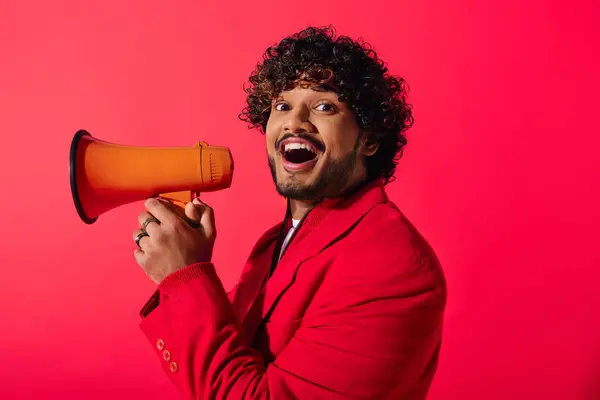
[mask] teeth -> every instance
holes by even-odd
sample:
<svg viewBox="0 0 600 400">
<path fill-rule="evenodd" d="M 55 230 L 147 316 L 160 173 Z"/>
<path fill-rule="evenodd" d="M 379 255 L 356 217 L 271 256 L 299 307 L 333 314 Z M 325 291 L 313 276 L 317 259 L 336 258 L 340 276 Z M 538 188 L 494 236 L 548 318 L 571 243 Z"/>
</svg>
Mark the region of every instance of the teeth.
<svg viewBox="0 0 600 400">
<path fill-rule="evenodd" d="M 289 143 L 284 146 L 284 151 L 286 152 L 291 150 L 300 149 L 305 149 L 309 151 L 314 152 L 312 148 L 308 145 L 303 143 L 299 143 L 295 142 L 296 143 Z"/>
</svg>

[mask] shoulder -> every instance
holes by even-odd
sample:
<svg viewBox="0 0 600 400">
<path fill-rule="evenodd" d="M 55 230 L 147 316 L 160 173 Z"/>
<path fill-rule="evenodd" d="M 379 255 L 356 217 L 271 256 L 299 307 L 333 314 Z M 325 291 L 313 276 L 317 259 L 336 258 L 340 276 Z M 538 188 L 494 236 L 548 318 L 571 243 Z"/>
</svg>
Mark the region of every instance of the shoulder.
<svg viewBox="0 0 600 400">
<path fill-rule="evenodd" d="M 346 240 L 346 245 L 355 249 L 355 245 L 360 245 L 356 249 L 357 253 L 365 255 L 365 249 L 370 253 L 382 253 L 400 256 L 418 251 L 423 255 L 433 255 L 433 250 L 419 231 L 393 202 L 387 201 L 375 206 L 359 220 L 348 234 Z"/>
<path fill-rule="evenodd" d="M 418 230 L 393 202 L 387 201 L 374 206 L 336 245 L 335 258 L 332 263 L 331 273 L 341 280 L 362 280 L 376 285 L 404 287 L 412 287 L 416 290 L 436 289 L 445 292 L 446 283 L 442 267 L 434 250 Z"/>
</svg>

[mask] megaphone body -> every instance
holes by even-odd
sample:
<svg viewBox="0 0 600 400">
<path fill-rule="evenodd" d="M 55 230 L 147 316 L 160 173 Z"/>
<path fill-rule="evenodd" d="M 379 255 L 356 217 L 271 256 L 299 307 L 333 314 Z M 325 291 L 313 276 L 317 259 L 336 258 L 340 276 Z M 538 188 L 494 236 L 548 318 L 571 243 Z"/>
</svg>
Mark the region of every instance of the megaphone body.
<svg viewBox="0 0 600 400">
<path fill-rule="evenodd" d="M 230 188 L 233 172 L 233 160 L 227 147 L 211 146 L 201 141 L 190 147 L 140 147 L 119 145 L 94 138 L 86 130 L 78 130 L 73 138 L 70 150 L 70 180 L 73 199 L 80 218 L 87 224 L 93 224 L 102 213 L 123 205 L 151 197 L 163 197 L 181 208 L 201 192 L 209 192 Z"/>
</svg>

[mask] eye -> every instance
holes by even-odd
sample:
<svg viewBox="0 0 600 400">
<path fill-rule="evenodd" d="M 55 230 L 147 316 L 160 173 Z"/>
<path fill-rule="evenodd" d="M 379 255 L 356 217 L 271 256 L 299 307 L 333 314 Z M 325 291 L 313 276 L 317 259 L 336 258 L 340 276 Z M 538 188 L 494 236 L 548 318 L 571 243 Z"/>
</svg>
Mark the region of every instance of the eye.
<svg viewBox="0 0 600 400">
<path fill-rule="evenodd" d="M 283 102 L 279 102 L 274 105 L 274 109 L 278 111 L 284 111 L 289 110 L 289 108 L 288 104 Z"/>
<path fill-rule="evenodd" d="M 327 112 L 332 112 L 336 110 L 336 106 L 330 103 L 321 103 L 316 106 L 317 110 Z"/>
</svg>

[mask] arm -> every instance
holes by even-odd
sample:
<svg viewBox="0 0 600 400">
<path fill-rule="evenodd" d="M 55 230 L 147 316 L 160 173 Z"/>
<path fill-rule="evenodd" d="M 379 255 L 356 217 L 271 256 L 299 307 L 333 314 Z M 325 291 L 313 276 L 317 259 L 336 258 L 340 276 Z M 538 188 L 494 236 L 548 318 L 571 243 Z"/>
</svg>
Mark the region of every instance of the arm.
<svg viewBox="0 0 600 400">
<path fill-rule="evenodd" d="M 347 399 L 353 396 L 366 396 L 372 398 L 393 387 L 399 387 L 394 398 L 406 396 L 426 370 L 439 346 L 445 294 L 444 288 L 423 274 L 415 274 L 412 278 L 402 279 L 404 291 L 390 298 L 384 290 L 374 297 L 365 282 L 349 279 L 322 287 L 320 298 L 311 305 L 311 312 L 288 345 L 271 365 L 266 368 L 259 352 L 243 345 L 232 307 L 211 263 L 191 265 L 167 277 L 159 286 L 160 300 L 158 306 L 141 321 L 141 328 L 160 358 L 165 372 L 174 384 L 190 399 L 221 398 L 233 399 L 308 398 Z M 168 362 L 163 356 L 163 350 L 169 351 Z M 164 342 L 164 349 L 159 350 L 158 341 Z M 372 283 L 380 284 L 375 278 Z"/>
</svg>

